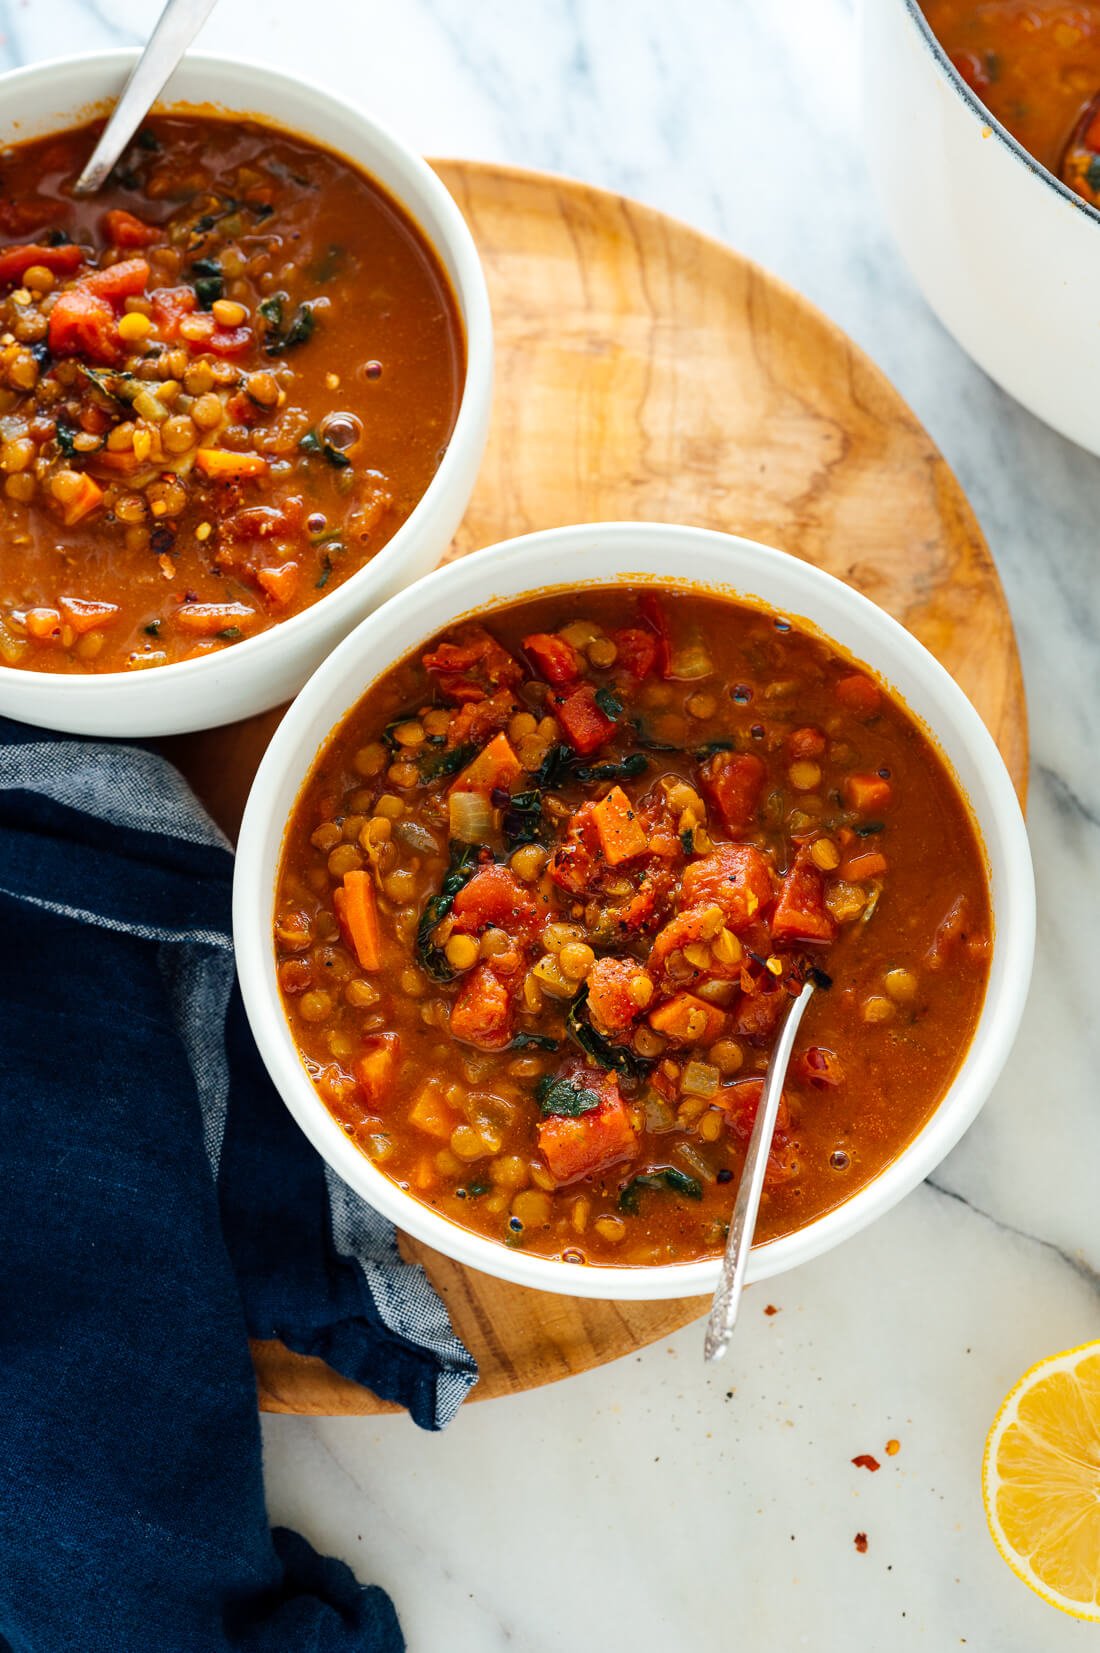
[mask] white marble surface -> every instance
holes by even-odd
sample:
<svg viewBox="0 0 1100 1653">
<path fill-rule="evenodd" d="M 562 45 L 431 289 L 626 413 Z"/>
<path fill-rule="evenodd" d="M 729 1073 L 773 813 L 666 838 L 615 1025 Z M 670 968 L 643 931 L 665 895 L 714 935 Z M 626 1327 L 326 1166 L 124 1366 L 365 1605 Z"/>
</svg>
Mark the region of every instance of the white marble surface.
<svg viewBox="0 0 1100 1653">
<path fill-rule="evenodd" d="M 266 1420 L 271 1511 L 393 1592 L 414 1653 L 581 1649 L 815 1649 L 817 1653 L 969 1647 L 992 1653 L 1083 1648 L 1092 1631 L 1049 1610 L 1012 1578 L 987 1540 L 978 1473 L 985 1431 L 1003 1393 L 1031 1361 L 1100 1334 L 1098 1031 L 1092 1010 L 1100 862 L 1100 765 L 1096 757 L 1100 616 L 1100 465 L 1016 409 L 952 344 L 923 305 L 880 226 L 860 153 L 854 20 L 848 0 L 410 0 L 336 0 L 309 10 L 288 0 L 223 0 L 199 44 L 287 65 L 362 102 L 428 153 L 472 155 L 557 170 L 625 191 L 729 240 L 807 292 L 871 351 L 931 429 L 968 490 L 999 562 L 1019 628 L 1032 710 L 1033 779 L 1030 810 L 1040 898 L 1038 970 L 1023 1033 L 1006 1075 L 974 1129 L 936 1175 L 890 1216 L 831 1256 L 753 1294 L 742 1335 L 720 1377 L 704 1373 L 697 1327 L 634 1358 L 540 1393 L 466 1408 L 445 1437 L 424 1437 L 406 1420 Z M 157 10 L 156 0 L 0 0 L 0 66 L 138 39 Z M 875 1476 L 849 1463 L 865 1450 L 883 1460 Z"/>
</svg>

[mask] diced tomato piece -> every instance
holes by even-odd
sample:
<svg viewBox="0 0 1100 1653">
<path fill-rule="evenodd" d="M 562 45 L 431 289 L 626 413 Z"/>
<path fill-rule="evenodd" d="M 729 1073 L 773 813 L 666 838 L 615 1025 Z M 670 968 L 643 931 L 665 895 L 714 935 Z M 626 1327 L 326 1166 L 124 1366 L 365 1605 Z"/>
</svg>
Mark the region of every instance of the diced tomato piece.
<svg viewBox="0 0 1100 1653">
<path fill-rule="evenodd" d="M 749 1141 L 762 1096 L 764 1081 L 759 1078 L 749 1078 L 721 1086 L 713 1101 L 725 1112 L 731 1133 L 744 1145 Z M 797 1172 L 797 1166 L 788 1138 L 791 1122 L 786 1096 L 782 1096 L 779 1102 L 775 1130 L 765 1172 L 765 1186 L 772 1186 L 787 1180 Z"/>
<path fill-rule="evenodd" d="M 844 1072 L 839 1058 L 833 1050 L 819 1046 L 810 1046 L 796 1058 L 794 1071 L 802 1081 L 816 1088 L 835 1088 L 844 1082 Z"/>
<path fill-rule="evenodd" d="M 715 903 L 722 908 L 728 928 L 736 932 L 741 930 L 771 904 L 774 892 L 769 862 L 763 853 L 751 845 L 721 844 L 712 854 L 691 863 L 684 870 L 681 887 L 682 899 L 686 907 Z"/>
<path fill-rule="evenodd" d="M 112 209 L 105 214 L 102 222 L 105 238 L 114 246 L 125 249 L 142 248 L 153 244 L 162 238 L 163 232 L 159 227 L 147 224 L 133 214 L 123 209 Z"/>
<path fill-rule="evenodd" d="M 521 682 L 525 674 L 519 662 L 481 625 L 463 627 L 456 641 L 444 641 L 437 649 L 423 656 L 424 669 L 439 679 L 440 688 L 445 697 L 457 703 L 480 698 L 500 688 L 513 688 Z"/>
<path fill-rule="evenodd" d="M 399 1036 L 392 1032 L 367 1036 L 364 1053 L 353 1065 L 353 1073 L 368 1106 L 373 1111 L 382 1111 L 392 1094 L 400 1045 Z"/>
<path fill-rule="evenodd" d="M 109 626 L 120 614 L 120 606 L 110 603 L 63 596 L 59 600 L 59 607 L 63 618 L 76 635 L 80 635 Z"/>
<path fill-rule="evenodd" d="M 708 925 L 710 903 L 678 911 L 656 935 L 647 965 L 653 974 L 659 974 L 672 953 L 694 943 L 708 940 L 714 936 L 716 927 Z"/>
<path fill-rule="evenodd" d="M 276 537 L 294 537 L 300 529 L 304 511 L 303 500 L 298 496 L 291 496 L 276 506 L 251 506 L 239 509 L 222 519 L 219 525 L 220 537 L 235 540 L 266 540 Z"/>
<path fill-rule="evenodd" d="M 844 801 L 849 809 L 862 814 L 877 813 L 888 808 L 892 800 L 892 789 L 888 780 L 873 773 L 857 773 L 846 776 L 842 785 Z"/>
<path fill-rule="evenodd" d="M 499 1050 L 509 1043 L 513 1030 L 513 996 L 508 986 L 487 962 L 476 966 L 464 980 L 451 1012 L 450 1031 L 454 1038 L 487 1050 Z"/>
<path fill-rule="evenodd" d="M 616 729 L 616 722 L 602 711 L 595 701 L 595 690 L 591 683 L 585 682 L 556 706 L 556 714 L 568 741 L 581 756 L 591 755 L 613 735 Z"/>
<path fill-rule="evenodd" d="M 640 682 L 651 676 L 656 666 L 659 646 L 657 637 L 650 631 L 631 627 L 613 631 L 610 635 L 617 648 L 616 666 L 628 672 Z"/>
<path fill-rule="evenodd" d="M 824 903 L 824 878 L 812 861 L 808 847 L 798 849 L 793 865 L 782 881 L 771 924 L 772 937 L 776 943 L 799 941 L 828 943 L 835 938 L 836 926 Z"/>
<path fill-rule="evenodd" d="M 244 354 L 252 347 L 254 336 L 251 328 L 243 325 L 232 329 L 214 328 L 207 342 L 209 350 L 216 355 L 230 358 Z"/>
<path fill-rule="evenodd" d="M 653 1029 L 668 1038 L 685 1045 L 710 1045 L 725 1028 L 726 1018 L 722 1010 L 687 992 L 679 992 L 649 1013 L 648 1022 Z"/>
<path fill-rule="evenodd" d="M 743 832 L 752 824 L 758 807 L 766 775 L 766 769 L 762 760 L 754 754 L 718 752 L 700 767 L 700 778 L 703 789 L 719 810 L 727 830 L 735 834 Z"/>
<path fill-rule="evenodd" d="M 98 364 L 111 364 L 117 361 L 120 351 L 116 319 L 110 303 L 79 285 L 59 294 L 50 313 L 48 339 L 51 352 L 59 356 L 74 355 Z"/>
<path fill-rule="evenodd" d="M 771 1038 L 784 1010 L 789 1002 L 787 994 L 781 988 L 767 989 L 760 987 L 757 991 L 744 993 L 731 1012 L 730 1031 L 736 1037 L 754 1042 L 764 1042 Z"/>
<path fill-rule="evenodd" d="M 607 1037 L 614 1037 L 626 1031 L 634 1022 L 647 999 L 646 994 L 652 994 L 652 984 L 644 968 L 637 960 L 629 958 L 601 957 L 596 960 L 586 979 L 588 991 L 587 1006 L 590 1019 L 598 1031 Z M 640 985 L 640 996 L 636 997 L 633 990 L 635 983 Z"/>
<path fill-rule="evenodd" d="M 157 288 L 149 295 L 157 332 L 167 341 L 172 342 L 178 339 L 180 322 L 196 310 L 197 298 L 192 288 L 185 286 L 171 288 Z"/>
<path fill-rule="evenodd" d="M 647 848 L 647 836 L 630 800 L 620 786 L 615 785 L 603 799 L 594 805 L 592 817 L 603 856 L 607 864 L 614 866 L 643 854 Z"/>
<path fill-rule="evenodd" d="M 515 939 L 526 939 L 537 928 L 540 917 L 539 904 L 530 887 L 524 884 L 506 867 L 492 862 L 481 867 L 455 897 L 452 912 L 455 930 L 464 933 L 477 933 L 489 926 L 499 927 Z"/>
<path fill-rule="evenodd" d="M 471 761 L 457 776 L 450 789 L 452 793 L 481 792 L 487 795 L 496 790 L 512 792 L 524 777 L 525 772 L 505 733 L 498 733 Z"/>
<path fill-rule="evenodd" d="M 980 923 L 974 924 L 970 899 L 963 894 L 954 901 L 938 927 L 925 961 L 929 969 L 940 972 L 960 950 L 964 949 L 970 958 L 982 959 L 987 955 L 989 948 L 989 934 Z"/>
<path fill-rule="evenodd" d="M 585 1087 L 595 1090 L 602 1098 L 596 1108 L 578 1116 L 551 1115 L 541 1120 L 538 1126 L 538 1147 L 556 1184 L 563 1185 L 600 1172 L 634 1155 L 637 1151 L 638 1139 L 626 1107 L 618 1092 L 617 1080 L 614 1075 L 598 1075 L 582 1068 L 580 1076 Z"/>
<path fill-rule="evenodd" d="M 582 675 L 580 656 L 571 643 L 556 634 L 537 633 L 523 638 L 523 647 L 534 663 L 536 669 L 547 682 L 555 686 L 559 686 L 574 682 Z"/>
<path fill-rule="evenodd" d="M 835 695 L 840 704 L 859 718 L 866 719 L 876 715 L 881 709 L 881 691 L 875 682 L 862 673 L 853 673 L 838 679 L 835 688 Z"/>
<path fill-rule="evenodd" d="M 56 275 L 73 274 L 85 260 L 85 254 L 82 248 L 69 244 L 53 247 L 36 244 L 27 244 L 0 249 L 0 285 L 13 285 L 21 282 L 27 270 L 37 265 L 46 268 Z"/>
<path fill-rule="evenodd" d="M 814 726 L 806 726 L 793 731 L 787 738 L 787 749 L 792 760 L 816 760 L 825 754 L 827 746 L 826 736 L 822 730 Z"/>
<path fill-rule="evenodd" d="M 984 59 L 978 52 L 963 50 L 951 55 L 951 61 L 964 81 L 981 97 L 992 85 L 992 78 Z"/>
<path fill-rule="evenodd" d="M 478 688 L 477 697 L 460 704 L 452 716 L 447 735 L 447 747 L 452 748 L 468 745 L 481 745 L 497 732 L 505 728 L 519 704 L 510 690 L 502 690 L 485 697 Z"/>
<path fill-rule="evenodd" d="M 598 870 L 599 844 L 594 821 L 594 805 L 586 802 L 572 816 L 565 834 L 552 855 L 549 865 L 550 877 L 559 887 L 578 895 L 591 889 Z"/>
<path fill-rule="evenodd" d="M 664 608 L 656 594 L 645 591 L 639 598 L 639 611 L 654 633 L 656 646 L 655 663 L 660 676 L 667 679 L 670 675 L 672 662 L 672 647 L 669 623 Z"/>
<path fill-rule="evenodd" d="M 81 279 L 79 285 L 97 296 L 115 304 L 121 304 L 126 297 L 137 296 L 145 292 L 151 268 L 145 259 L 136 258 L 122 261 L 102 269 L 93 270 Z"/>
</svg>

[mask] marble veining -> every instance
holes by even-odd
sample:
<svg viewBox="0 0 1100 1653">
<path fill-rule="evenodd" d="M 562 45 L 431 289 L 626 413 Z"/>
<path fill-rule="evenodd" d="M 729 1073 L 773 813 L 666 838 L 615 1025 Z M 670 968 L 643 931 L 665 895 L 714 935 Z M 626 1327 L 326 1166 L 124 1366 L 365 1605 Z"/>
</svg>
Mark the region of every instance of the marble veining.
<svg viewBox="0 0 1100 1653">
<path fill-rule="evenodd" d="M 997 559 L 1016 618 L 1030 701 L 1033 765 L 1029 812 L 1039 891 L 1038 965 L 1021 1039 L 987 1109 L 935 1176 L 881 1222 L 824 1259 L 754 1292 L 726 1366 L 704 1370 L 698 1326 L 619 1364 L 517 1399 L 467 1407 L 445 1437 L 424 1437 L 404 1419 L 265 1420 L 271 1510 L 393 1591 L 415 1653 L 560 1652 L 561 1648 L 854 1650 L 978 1648 L 983 1653 L 1052 1653 L 1083 1647 L 1090 1630 L 1049 1611 L 1010 1576 L 987 1539 L 978 1482 L 983 1437 L 1002 1394 L 1028 1364 L 1052 1351 L 1100 1335 L 1100 1115 L 1093 959 L 1100 892 L 1100 773 L 1094 732 L 1100 695 L 1100 463 L 1038 424 L 971 364 L 924 306 L 884 231 L 862 162 L 855 20 L 850 0 L 528 0 L 520 7 L 501 0 L 333 0 L 310 15 L 288 0 L 223 0 L 197 45 L 281 64 L 359 101 L 428 154 L 472 156 L 561 171 L 637 197 L 729 241 L 797 286 L 845 327 L 893 379 L 943 449 L 970 496 Z M 153 0 L 0 0 L 0 67 L 140 40 L 156 12 Z M 863 1451 L 881 1459 L 877 1475 L 850 1464 Z"/>
</svg>

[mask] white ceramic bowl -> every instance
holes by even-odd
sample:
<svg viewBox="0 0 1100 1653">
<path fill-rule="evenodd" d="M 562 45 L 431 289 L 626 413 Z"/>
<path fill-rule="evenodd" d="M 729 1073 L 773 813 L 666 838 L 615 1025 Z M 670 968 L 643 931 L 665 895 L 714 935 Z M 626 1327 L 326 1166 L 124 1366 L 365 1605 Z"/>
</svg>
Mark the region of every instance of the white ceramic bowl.
<svg viewBox="0 0 1100 1653">
<path fill-rule="evenodd" d="M 335 151 L 359 166 L 401 204 L 431 244 L 451 281 L 466 333 L 467 373 L 458 417 L 445 457 L 416 509 L 376 557 L 312 607 L 220 653 L 147 671 L 65 675 L 0 667 L 0 712 L 22 721 L 75 733 L 120 736 L 153 736 L 215 726 L 259 712 L 290 698 L 335 644 L 378 604 L 437 564 L 460 521 L 475 482 L 487 435 L 492 387 L 492 330 L 487 288 L 473 240 L 458 207 L 435 173 L 398 138 L 325 90 L 265 66 L 207 56 L 187 56 L 170 80 L 156 110 L 195 106 L 259 117 Z M 124 84 L 136 53 L 114 52 L 48 62 L 0 76 L 0 145 L 71 127 L 101 112 Z"/>
<path fill-rule="evenodd" d="M 1095 299 L 1100 271 L 1100 214 L 1041 166 L 990 113 L 962 79 L 931 32 L 915 0 L 863 0 L 862 75 L 867 159 L 884 215 L 926 299 L 957 340 L 997 383 L 1057 431 L 1100 454 L 1100 407 L 1094 389 L 1100 370 L 1100 323 Z"/>
<path fill-rule="evenodd" d="M 760 1280 L 817 1256 L 881 1215 L 934 1168 L 967 1128 L 990 1092 L 1012 1045 L 1027 993 L 1034 941 L 1034 891 L 1028 841 L 1017 799 L 996 747 L 974 709 L 943 668 L 907 631 L 864 597 L 808 563 L 749 541 L 698 529 L 651 524 L 605 524 L 548 530 L 504 543 L 450 565 L 394 598 L 362 624 L 317 671 L 280 724 L 256 776 L 241 827 L 234 888 L 234 934 L 244 1002 L 263 1058 L 285 1101 L 313 1144 L 343 1179 L 404 1230 L 467 1265 L 518 1283 L 577 1296 L 628 1299 L 672 1298 L 709 1292 L 717 1281 L 718 1261 L 641 1268 L 583 1267 L 546 1260 L 482 1238 L 438 1215 L 401 1190 L 354 1147 L 314 1090 L 295 1048 L 279 998 L 272 937 L 276 878 L 288 816 L 318 750 L 379 674 L 453 621 L 547 589 L 665 578 L 709 592 L 743 597 L 792 618 L 804 619 L 886 679 L 934 735 L 970 803 L 989 861 L 995 934 L 990 980 L 979 1026 L 956 1080 L 934 1115 L 898 1159 L 842 1206 L 796 1233 L 754 1249 L 748 1278 Z"/>
</svg>

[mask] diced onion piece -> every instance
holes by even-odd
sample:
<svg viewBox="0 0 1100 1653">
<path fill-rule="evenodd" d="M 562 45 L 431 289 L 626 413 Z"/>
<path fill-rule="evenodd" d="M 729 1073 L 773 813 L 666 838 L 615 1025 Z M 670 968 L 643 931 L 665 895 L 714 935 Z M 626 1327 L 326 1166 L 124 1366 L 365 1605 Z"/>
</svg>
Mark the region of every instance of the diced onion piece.
<svg viewBox="0 0 1100 1653">
<path fill-rule="evenodd" d="M 132 399 L 132 405 L 137 413 L 151 423 L 156 424 L 162 423 L 168 416 L 169 411 L 168 407 L 149 391 L 143 389 L 137 392 Z"/>
<path fill-rule="evenodd" d="M 464 843 L 483 843 L 494 830 L 495 813 L 486 794 L 475 791 L 451 791 L 448 800 L 450 834 L 451 838 Z"/>
<path fill-rule="evenodd" d="M 709 677 L 714 671 L 713 661 L 700 636 L 696 635 L 685 640 L 674 650 L 671 663 L 670 676 L 675 679 L 692 680 Z"/>
<path fill-rule="evenodd" d="M 654 1132 L 668 1131 L 676 1126 L 676 1117 L 669 1103 L 655 1090 L 651 1088 L 644 1093 L 643 1102 L 645 1117 L 645 1127 L 647 1131 Z"/>
<path fill-rule="evenodd" d="M 703 1097 L 711 1097 L 716 1093 L 721 1079 L 718 1068 L 708 1063 L 693 1060 L 688 1062 L 683 1071 L 681 1082 L 681 1090 L 685 1094 Z"/>
</svg>

